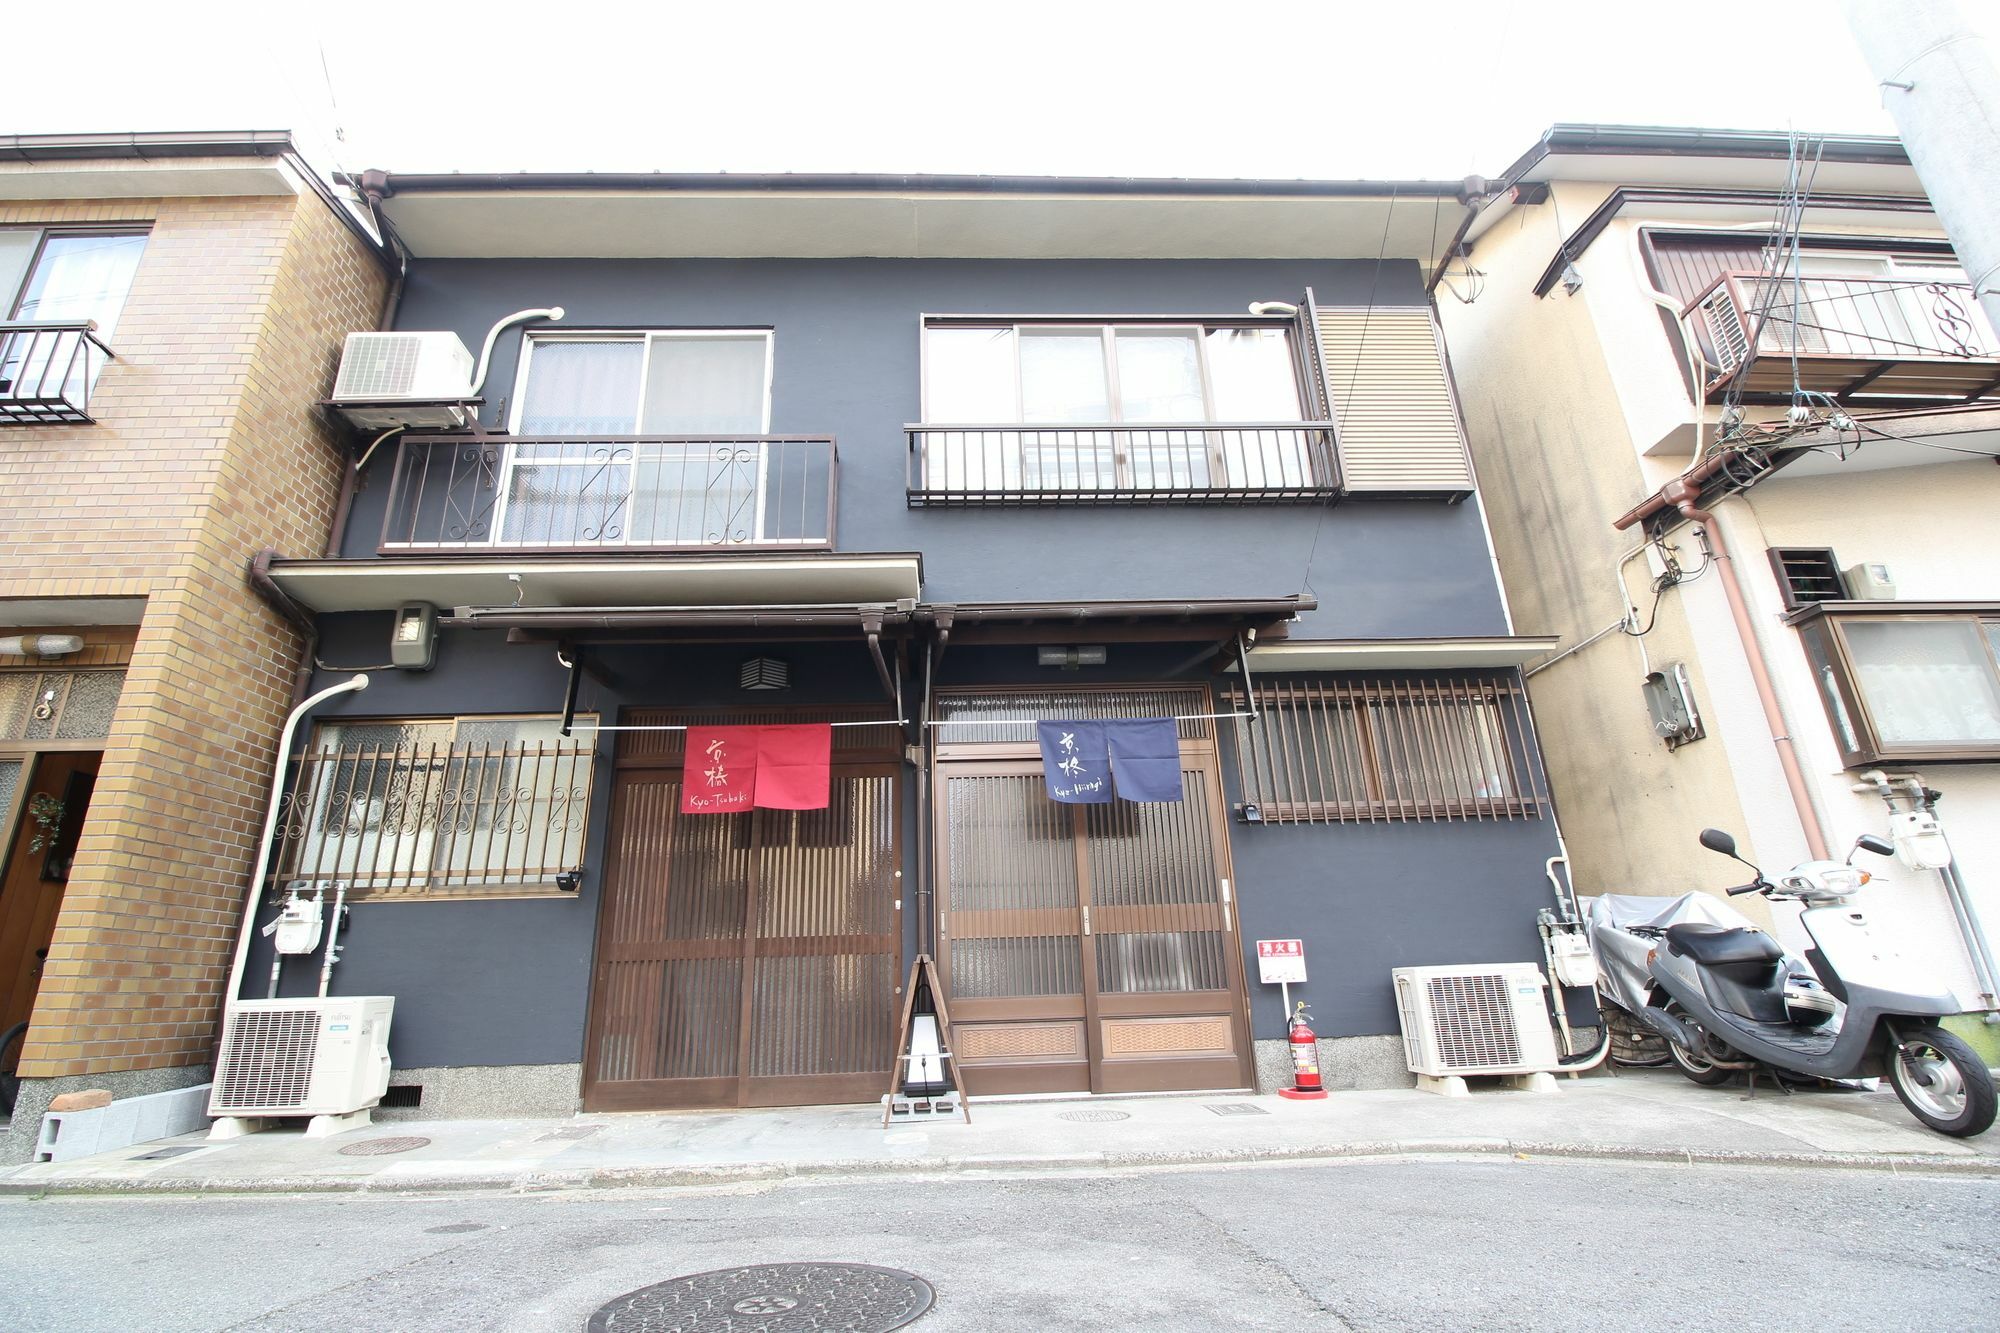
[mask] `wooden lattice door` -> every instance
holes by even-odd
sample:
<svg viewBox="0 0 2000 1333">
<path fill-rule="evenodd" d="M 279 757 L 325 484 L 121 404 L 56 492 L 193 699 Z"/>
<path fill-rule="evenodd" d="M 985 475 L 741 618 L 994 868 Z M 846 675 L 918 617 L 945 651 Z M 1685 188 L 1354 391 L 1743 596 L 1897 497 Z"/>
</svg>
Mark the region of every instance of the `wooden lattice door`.
<svg viewBox="0 0 2000 1333">
<path fill-rule="evenodd" d="M 827 810 L 681 815 L 679 768 L 622 768 L 615 781 L 611 849 L 601 912 L 583 1090 L 586 1110 L 867 1101 L 877 1097 L 889 1063 L 900 960 L 898 767 L 894 764 L 836 763 Z"/>
</svg>

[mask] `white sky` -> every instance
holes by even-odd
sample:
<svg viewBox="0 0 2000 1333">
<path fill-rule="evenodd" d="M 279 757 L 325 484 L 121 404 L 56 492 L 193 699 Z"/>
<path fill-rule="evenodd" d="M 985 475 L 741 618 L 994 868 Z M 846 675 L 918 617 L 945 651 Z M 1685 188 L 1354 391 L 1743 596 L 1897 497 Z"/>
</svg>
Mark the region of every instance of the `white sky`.
<svg viewBox="0 0 2000 1333">
<path fill-rule="evenodd" d="M 263 4 L 71 0 L 79 28 L 37 60 L 12 59 L 0 88 L 0 132 L 291 128 L 320 165 L 398 170 L 833 171 L 1434 179 L 1498 173 L 1554 121 L 1894 133 L 1835 0 L 1736 0 L 1691 6 L 1610 0 L 1319 0 L 1315 3 L 1037 0 L 1004 3 L 604 3 L 600 0 L 434 4 L 266 0 Z"/>
</svg>

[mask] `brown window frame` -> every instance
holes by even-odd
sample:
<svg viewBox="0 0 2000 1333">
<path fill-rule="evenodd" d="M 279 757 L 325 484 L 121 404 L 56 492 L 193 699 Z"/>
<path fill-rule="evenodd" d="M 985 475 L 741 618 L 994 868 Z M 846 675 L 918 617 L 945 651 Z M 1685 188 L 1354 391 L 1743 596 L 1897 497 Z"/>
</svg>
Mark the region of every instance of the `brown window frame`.
<svg viewBox="0 0 2000 1333">
<path fill-rule="evenodd" d="M 1542 818 L 1551 801 L 1537 758 L 1532 720 L 1524 688 L 1515 672 L 1463 671 L 1394 675 L 1343 674 L 1309 677 L 1259 677 L 1253 682 L 1258 717 L 1232 719 L 1240 798 L 1234 808 L 1239 820 L 1267 824 Z M 1488 761 L 1499 765 L 1504 795 L 1476 795 L 1464 790 L 1494 775 Z M 1239 683 L 1224 688 L 1223 703 L 1231 711 L 1246 710 L 1252 702 Z M 1454 714 L 1474 718 L 1476 730 L 1453 725 Z"/>
<path fill-rule="evenodd" d="M 1993 671 L 1996 684 L 2000 684 L 2000 651 L 1996 650 L 1992 630 L 2000 627 L 2000 602 L 1846 602 L 1811 603 L 1786 618 L 1800 633 L 1818 695 L 1846 768 L 1864 767 L 1887 762 L 1972 762 L 2000 760 L 2000 741 L 1885 743 L 1881 738 L 1850 652 L 1846 631 L 1852 624 L 1940 622 L 1972 624 Z"/>
<path fill-rule="evenodd" d="M 457 739 L 466 723 L 559 722 L 560 714 L 515 712 L 487 714 L 330 717 L 316 724 L 311 743 L 288 760 L 290 773 L 282 799 L 268 882 L 276 890 L 298 885 L 323 891 L 345 883 L 348 901 L 440 901 L 577 896 L 557 885 L 557 875 L 583 868 L 589 853 L 590 827 L 599 756 L 594 731 L 564 739 L 485 745 Z M 416 745 L 323 744 L 328 732 L 345 728 L 451 724 L 452 740 Z M 366 765 L 365 799 L 383 801 L 381 819 L 329 836 L 323 814 L 336 804 L 351 809 Z M 546 829 L 512 816 L 519 791 L 538 791 L 542 771 L 550 775 Z M 385 831 L 415 778 L 421 778 L 424 806 L 415 825 L 396 823 L 392 842 Z M 445 824 L 447 815 L 463 809 L 470 795 L 474 812 L 469 823 Z M 538 765 L 534 779 L 524 785 L 519 766 L 526 761 Z M 463 837 L 467 865 L 451 864 Z M 485 860 L 477 859 L 482 820 L 485 824 Z M 596 714 L 578 714 L 575 721 L 592 727 Z M 550 860 L 551 841 L 563 837 L 555 860 Z M 553 830 L 558 811 L 565 828 Z M 346 857 L 350 837 L 356 850 Z"/>
</svg>

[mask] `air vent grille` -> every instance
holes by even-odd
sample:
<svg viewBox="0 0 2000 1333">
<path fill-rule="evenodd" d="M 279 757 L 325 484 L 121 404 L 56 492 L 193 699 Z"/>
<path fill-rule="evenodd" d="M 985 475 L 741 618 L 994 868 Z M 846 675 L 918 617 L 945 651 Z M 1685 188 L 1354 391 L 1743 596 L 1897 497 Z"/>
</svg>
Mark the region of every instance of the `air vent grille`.
<svg viewBox="0 0 2000 1333">
<path fill-rule="evenodd" d="M 337 400 L 395 397 L 410 394 L 416 378 L 423 341 L 418 335 L 374 334 L 366 337 L 351 337 L 347 342 L 333 396 Z"/>
<path fill-rule="evenodd" d="M 1830 601 L 1844 600 L 1847 594 L 1840 566 L 1832 548 L 1771 548 L 1768 553 L 1788 609 Z"/>
<path fill-rule="evenodd" d="M 218 1066 L 213 1106 L 217 1108 L 280 1108 L 303 1105 L 308 1096 L 322 1013 L 316 1006 L 295 1009 L 239 1010 L 232 1014 Z"/>
<path fill-rule="evenodd" d="M 1451 1070 L 1517 1065 L 1523 1062 L 1507 977 L 1495 974 L 1431 977 L 1427 989 L 1436 1046 L 1442 1064 Z"/>
</svg>

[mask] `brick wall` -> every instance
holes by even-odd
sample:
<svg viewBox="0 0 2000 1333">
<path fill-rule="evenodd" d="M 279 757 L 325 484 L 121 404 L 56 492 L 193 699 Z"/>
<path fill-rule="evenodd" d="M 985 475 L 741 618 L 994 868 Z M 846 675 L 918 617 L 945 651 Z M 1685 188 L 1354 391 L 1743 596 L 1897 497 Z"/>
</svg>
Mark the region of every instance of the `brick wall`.
<svg viewBox="0 0 2000 1333">
<path fill-rule="evenodd" d="M 55 1077 L 198 1064 L 212 1055 L 215 1017 L 265 809 L 278 731 L 290 705 L 300 646 L 296 635 L 246 587 L 244 566 L 260 547 L 316 555 L 324 544 L 338 490 L 341 456 L 335 429 L 320 410 L 346 332 L 376 327 L 387 282 L 378 263 L 316 196 L 0 206 L 0 222 L 152 221 L 151 237 L 111 344 L 118 357 L 91 397 L 96 426 L 0 429 L 0 563 L 8 596 L 144 595 L 148 601 L 38 996 L 21 1075 Z"/>
</svg>

